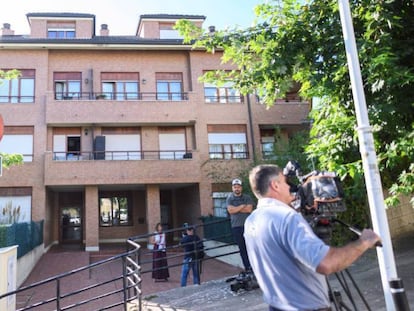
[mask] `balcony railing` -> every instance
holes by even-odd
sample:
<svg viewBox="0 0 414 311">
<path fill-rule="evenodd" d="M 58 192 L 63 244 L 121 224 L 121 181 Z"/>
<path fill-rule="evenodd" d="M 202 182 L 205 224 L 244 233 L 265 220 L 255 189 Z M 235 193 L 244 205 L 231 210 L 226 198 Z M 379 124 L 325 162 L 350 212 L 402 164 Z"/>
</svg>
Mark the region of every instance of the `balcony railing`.
<svg viewBox="0 0 414 311">
<path fill-rule="evenodd" d="M 0 103 L 34 103 L 35 101 L 35 96 L 33 95 L 23 96 L 25 95 L 13 96 L 15 95 L 10 95 L 8 96 L 0 96 Z"/>
<path fill-rule="evenodd" d="M 160 92 L 118 92 L 120 93 L 112 92 L 61 92 L 59 93 L 55 93 L 54 96 L 55 100 L 111 100 L 120 101 L 131 100 L 148 101 L 152 100 L 165 101 L 184 101 L 188 100 L 188 92 L 170 92 L 166 93 Z"/>
<path fill-rule="evenodd" d="M 249 153 L 247 152 L 209 152 L 209 155 L 210 159 L 215 160 L 221 160 L 240 159 L 248 159 L 249 157 Z"/>
<path fill-rule="evenodd" d="M 205 96 L 205 102 L 208 103 L 218 103 L 220 104 L 225 103 L 232 104 L 243 103 L 244 101 L 244 97 L 239 95 L 237 96 Z"/>
<path fill-rule="evenodd" d="M 81 151 L 77 152 L 53 152 L 53 160 L 58 161 L 78 161 L 101 160 L 169 160 L 175 160 L 192 159 L 192 151 L 180 150 L 162 151 L 158 150 L 156 151 L 89 151 L 85 152 Z"/>
</svg>

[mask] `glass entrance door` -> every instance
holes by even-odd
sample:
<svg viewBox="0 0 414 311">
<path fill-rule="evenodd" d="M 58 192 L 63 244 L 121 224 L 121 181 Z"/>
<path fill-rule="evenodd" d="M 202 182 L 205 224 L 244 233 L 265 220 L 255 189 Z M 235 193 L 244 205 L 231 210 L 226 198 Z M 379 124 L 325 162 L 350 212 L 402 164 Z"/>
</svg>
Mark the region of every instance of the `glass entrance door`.
<svg viewBox="0 0 414 311">
<path fill-rule="evenodd" d="M 60 215 L 61 231 L 61 243 L 78 243 L 82 242 L 82 212 L 81 214 L 82 209 L 79 207 L 65 207 L 61 209 Z"/>
</svg>

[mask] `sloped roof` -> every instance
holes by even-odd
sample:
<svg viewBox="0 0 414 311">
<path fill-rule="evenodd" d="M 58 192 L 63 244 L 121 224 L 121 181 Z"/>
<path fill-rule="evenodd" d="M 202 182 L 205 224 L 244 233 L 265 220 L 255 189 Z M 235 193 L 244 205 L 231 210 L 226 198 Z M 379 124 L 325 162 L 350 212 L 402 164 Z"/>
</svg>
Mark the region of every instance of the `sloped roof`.
<svg viewBox="0 0 414 311">
<path fill-rule="evenodd" d="M 80 18 L 95 18 L 95 14 L 81 13 L 59 12 L 35 12 L 33 13 L 28 13 L 26 14 L 27 18 L 32 17 L 61 17 Z"/>
<path fill-rule="evenodd" d="M 174 20 L 181 19 L 192 19 L 205 20 L 206 18 L 206 16 L 200 15 L 191 15 L 173 14 L 144 14 L 140 15 L 140 21 L 143 19 L 170 19 Z"/>
</svg>

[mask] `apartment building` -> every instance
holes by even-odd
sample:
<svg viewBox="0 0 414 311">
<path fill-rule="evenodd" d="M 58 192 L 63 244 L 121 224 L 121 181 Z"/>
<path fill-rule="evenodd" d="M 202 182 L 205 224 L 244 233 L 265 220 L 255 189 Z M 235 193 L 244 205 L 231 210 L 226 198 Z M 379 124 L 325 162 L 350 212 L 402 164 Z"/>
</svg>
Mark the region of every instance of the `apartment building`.
<svg viewBox="0 0 414 311">
<path fill-rule="evenodd" d="M 189 19 L 202 28 L 205 16 L 160 14 L 140 15 L 135 36 L 111 36 L 109 26 L 104 23 L 96 34 L 95 15 L 79 13 L 27 13 L 27 19 L 31 30 L 29 35 L 16 35 L 8 22 L 2 25 L 0 41 L 0 70 L 18 69 L 22 75 L 12 80 L 2 80 L 0 86 L 0 112 L 4 121 L 4 136 L 0 143 L 0 151 L 10 153 L 22 153 L 25 163 L 3 171 L 0 181 L 0 209 L 6 205 L 10 206 L 16 216 L 15 221 L 44 220 L 44 241 L 46 247 L 55 243 L 81 243 L 87 251 L 98 251 L 100 243 L 123 240 L 128 237 L 153 231 L 155 224 L 160 221 L 170 228 L 180 226 L 185 222 L 197 223 L 203 215 L 223 215 L 224 197 L 231 190 L 230 181 L 256 157 L 264 157 L 275 145 L 275 129 L 279 128 L 286 137 L 304 126 L 311 105 L 296 96 L 278 100 L 269 111 L 255 96 L 243 96 L 229 83 L 220 87 L 198 81 L 205 71 L 220 69 L 233 69 L 231 65 L 221 63 L 220 52 L 209 54 L 202 50 L 193 50 L 191 46 L 184 44 L 173 27 L 178 19 Z"/>
</svg>

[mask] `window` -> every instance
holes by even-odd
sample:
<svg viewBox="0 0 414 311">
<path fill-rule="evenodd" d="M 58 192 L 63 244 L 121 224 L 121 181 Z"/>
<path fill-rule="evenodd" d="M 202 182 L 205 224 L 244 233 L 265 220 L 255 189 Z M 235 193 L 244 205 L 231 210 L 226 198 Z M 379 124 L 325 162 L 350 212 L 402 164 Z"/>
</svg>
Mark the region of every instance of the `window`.
<svg viewBox="0 0 414 311">
<path fill-rule="evenodd" d="M 212 192 L 213 202 L 214 216 L 219 217 L 226 217 L 228 216 L 227 211 L 226 199 L 231 192 Z"/>
<path fill-rule="evenodd" d="M 57 29 L 49 28 L 48 30 L 47 37 L 49 38 L 66 39 L 71 38 L 75 38 L 76 36 L 76 34 L 75 29 Z"/>
<path fill-rule="evenodd" d="M 101 134 L 105 136 L 105 160 L 141 160 L 141 153 L 140 128 L 126 127 L 124 128 L 103 128 Z"/>
<path fill-rule="evenodd" d="M 242 98 L 239 91 L 233 88 L 233 82 L 227 82 L 222 87 L 218 87 L 213 84 L 209 83 L 204 83 L 204 90 L 205 102 L 210 103 L 242 103 Z"/>
<path fill-rule="evenodd" d="M 0 143 L 0 151 L 9 154 L 22 154 L 24 162 L 33 162 L 33 127 L 13 127 L 5 126 L 4 129 L 4 135 Z"/>
<path fill-rule="evenodd" d="M 102 94 L 106 99 L 119 100 L 135 100 L 139 99 L 139 73 L 101 73 L 102 87 Z"/>
<path fill-rule="evenodd" d="M 78 160 L 82 159 L 81 150 L 81 141 L 80 128 L 55 128 L 53 132 L 53 148 L 54 160 Z"/>
<path fill-rule="evenodd" d="M 101 194 L 99 200 L 99 204 L 100 226 L 115 226 L 132 225 L 132 217 L 129 196 L 124 194 Z"/>
<path fill-rule="evenodd" d="M 223 159 L 227 160 L 232 159 L 248 159 L 247 143 L 246 135 L 245 126 L 230 125 L 224 126 L 210 125 L 208 128 L 208 138 L 210 159 Z"/>
<path fill-rule="evenodd" d="M 184 99 L 182 91 L 182 73 L 156 73 L 157 85 L 157 100 L 174 101 L 180 101 Z"/>
<path fill-rule="evenodd" d="M 273 136 L 269 137 L 261 137 L 261 146 L 263 158 L 272 158 L 274 155 L 274 151 L 275 137 Z"/>
<path fill-rule="evenodd" d="M 54 72 L 55 99 L 59 100 L 78 99 L 81 97 L 81 86 L 82 76 L 81 72 Z"/>
<path fill-rule="evenodd" d="M 18 223 L 29 222 L 31 221 L 32 201 L 32 189 L 28 187 L 24 188 L 10 187 L 12 188 L 0 188 L 0 210 L 2 211 L 0 214 L 0 225 L 13 224 Z"/>
<path fill-rule="evenodd" d="M 17 78 L 9 80 L 7 79 L 0 79 L 0 103 L 34 103 L 34 96 L 35 70 L 19 70 L 21 75 Z M 4 69 L 3 71 L 8 71 L 8 69 Z"/>
<path fill-rule="evenodd" d="M 159 128 L 159 141 L 160 159 L 183 159 L 186 152 L 186 143 L 185 128 Z"/>
<path fill-rule="evenodd" d="M 283 154 L 287 155 L 287 147 L 289 139 L 289 130 L 273 126 L 271 129 L 268 125 L 260 128 L 260 134 L 261 150 L 263 159 L 279 159 Z"/>
<path fill-rule="evenodd" d="M 175 23 L 161 23 L 159 24 L 160 32 L 160 39 L 184 39 L 182 38 L 184 37 L 180 36 L 179 31 L 174 29 Z"/>
</svg>

